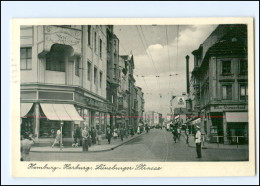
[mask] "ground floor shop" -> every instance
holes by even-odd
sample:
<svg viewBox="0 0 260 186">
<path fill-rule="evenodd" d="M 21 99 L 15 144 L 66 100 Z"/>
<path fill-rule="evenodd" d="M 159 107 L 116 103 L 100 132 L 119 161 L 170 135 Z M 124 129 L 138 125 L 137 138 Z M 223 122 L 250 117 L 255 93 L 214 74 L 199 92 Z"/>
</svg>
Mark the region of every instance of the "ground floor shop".
<svg viewBox="0 0 260 186">
<path fill-rule="evenodd" d="M 200 113 L 200 119 L 201 117 L 200 125 L 202 133 L 207 141 L 218 143 L 231 144 L 243 144 L 248 143 L 248 114 L 246 105 L 242 106 L 232 105 L 214 105 L 204 109 Z"/>
</svg>

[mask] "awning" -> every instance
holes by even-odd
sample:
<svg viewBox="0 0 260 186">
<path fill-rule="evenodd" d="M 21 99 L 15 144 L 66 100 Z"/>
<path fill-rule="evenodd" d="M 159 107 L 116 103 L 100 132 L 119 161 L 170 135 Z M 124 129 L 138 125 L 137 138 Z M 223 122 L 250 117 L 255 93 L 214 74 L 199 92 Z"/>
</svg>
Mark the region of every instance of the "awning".
<svg viewBox="0 0 260 186">
<path fill-rule="evenodd" d="M 199 124 L 201 122 L 201 118 L 197 118 L 196 120 L 192 121 L 192 125 Z"/>
<path fill-rule="evenodd" d="M 73 105 L 69 104 L 49 104 L 41 103 L 41 107 L 44 113 L 49 120 L 53 120 L 68 121 L 84 121 L 80 116 Z"/>
<path fill-rule="evenodd" d="M 31 108 L 33 104 L 34 103 L 21 103 L 20 106 L 20 117 L 25 117 L 27 115 Z"/>
<path fill-rule="evenodd" d="M 226 112 L 226 121 L 229 122 L 248 122 L 248 112 Z"/>
</svg>

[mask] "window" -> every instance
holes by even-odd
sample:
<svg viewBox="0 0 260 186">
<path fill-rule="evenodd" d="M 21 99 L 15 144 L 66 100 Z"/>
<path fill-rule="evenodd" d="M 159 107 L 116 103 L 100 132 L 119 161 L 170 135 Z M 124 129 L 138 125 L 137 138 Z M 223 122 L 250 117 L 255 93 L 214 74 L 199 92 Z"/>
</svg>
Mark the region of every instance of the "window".
<svg viewBox="0 0 260 186">
<path fill-rule="evenodd" d="M 79 76 L 80 63 L 80 59 L 78 56 L 75 61 L 75 75 L 78 76 Z"/>
<path fill-rule="evenodd" d="M 100 72 L 100 88 L 102 88 L 102 78 L 103 74 L 104 73 Z"/>
<path fill-rule="evenodd" d="M 31 70 L 32 68 L 32 49 L 31 47 L 28 47 L 24 48 L 20 48 L 20 69 L 23 70 Z"/>
<path fill-rule="evenodd" d="M 222 61 L 222 74 L 231 74 L 231 61 L 229 60 L 225 61 Z"/>
<path fill-rule="evenodd" d="M 65 72 L 65 60 L 64 56 L 54 53 L 55 54 L 49 54 L 46 58 L 46 70 L 55 71 Z"/>
<path fill-rule="evenodd" d="M 102 58 L 102 42 L 101 38 L 99 44 L 100 50 L 99 48 L 100 58 Z"/>
<path fill-rule="evenodd" d="M 248 74 L 248 61 L 245 59 L 241 60 L 239 62 L 239 71 L 240 69 L 239 73 L 242 74 L 246 74 L 244 75 Z"/>
<path fill-rule="evenodd" d="M 94 38 L 94 50 L 96 53 L 97 49 L 97 33 L 95 31 Z"/>
<path fill-rule="evenodd" d="M 225 100 L 232 100 L 232 85 L 223 85 L 222 88 L 222 98 Z"/>
<path fill-rule="evenodd" d="M 248 100 L 248 86 L 246 85 L 240 85 L 240 100 Z"/>
<path fill-rule="evenodd" d="M 88 45 L 91 46 L 91 26 L 88 26 Z"/>
<path fill-rule="evenodd" d="M 88 72 L 87 76 L 89 81 L 91 80 L 91 75 L 92 69 L 91 64 L 92 63 L 88 62 L 88 70 L 87 68 Z"/>
<path fill-rule="evenodd" d="M 97 82 L 97 68 L 94 68 L 94 83 L 96 86 Z"/>
</svg>

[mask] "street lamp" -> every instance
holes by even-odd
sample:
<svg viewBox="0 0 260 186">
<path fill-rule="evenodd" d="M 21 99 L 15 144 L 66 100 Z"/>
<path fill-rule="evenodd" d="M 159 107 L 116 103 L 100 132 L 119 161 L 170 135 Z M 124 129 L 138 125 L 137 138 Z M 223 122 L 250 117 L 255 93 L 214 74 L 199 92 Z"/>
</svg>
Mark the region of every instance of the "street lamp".
<svg viewBox="0 0 260 186">
<path fill-rule="evenodd" d="M 62 142 L 62 128 L 64 123 L 65 122 L 61 121 L 60 126 L 61 133 L 60 144 L 60 150 L 62 150 L 62 145 L 63 147 Z"/>
</svg>

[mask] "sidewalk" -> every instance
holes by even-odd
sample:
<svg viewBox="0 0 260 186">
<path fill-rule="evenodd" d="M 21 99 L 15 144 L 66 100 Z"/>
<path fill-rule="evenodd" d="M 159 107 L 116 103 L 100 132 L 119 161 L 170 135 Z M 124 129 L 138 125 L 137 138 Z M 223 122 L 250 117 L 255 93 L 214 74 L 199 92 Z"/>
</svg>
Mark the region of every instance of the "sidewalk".
<svg viewBox="0 0 260 186">
<path fill-rule="evenodd" d="M 108 144 L 108 143 L 107 139 L 103 139 L 100 144 L 101 145 L 94 144 L 96 145 L 91 145 L 91 147 L 89 147 L 88 152 L 100 152 L 113 150 L 118 147 L 140 136 L 146 134 L 144 133 L 140 134 L 135 134 L 133 137 L 129 136 L 128 138 L 124 138 L 124 139 L 122 142 L 120 138 L 114 139 L 113 137 L 111 140 L 111 144 Z M 36 143 L 33 147 L 32 145 L 30 152 L 50 152 L 57 153 L 61 152 L 74 153 L 82 153 L 82 147 L 78 147 L 64 146 L 61 150 L 59 146 L 55 146 L 53 149 L 51 146 L 44 145 L 46 146 L 37 145 L 37 141 Z"/>
<path fill-rule="evenodd" d="M 202 148 L 205 149 L 235 149 L 244 150 L 248 150 L 248 145 L 244 144 L 246 145 L 227 145 L 214 143 L 204 142 L 204 147 L 202 143 Z M 189 135 L 189 142 L 188 146 L 190 147 L 194 147 L 195 149 L 196 145 L 194 140 L 194 136 L 193 135 Z M 185 140 L 185 144 L 186 142 L 186 138 L 185 134 L 182 134 L 182 139 Z"/>
</svg>

